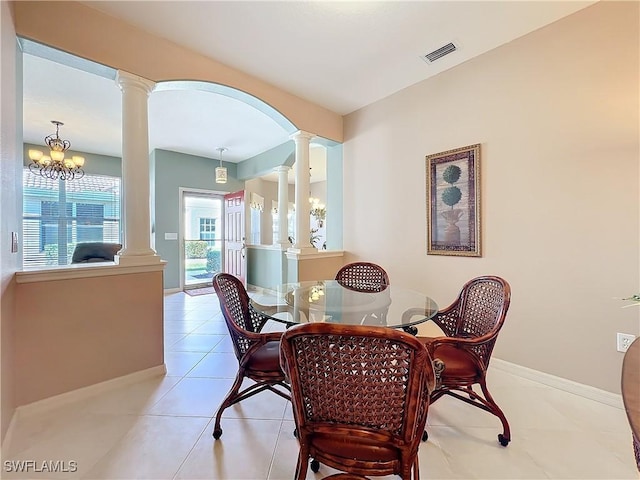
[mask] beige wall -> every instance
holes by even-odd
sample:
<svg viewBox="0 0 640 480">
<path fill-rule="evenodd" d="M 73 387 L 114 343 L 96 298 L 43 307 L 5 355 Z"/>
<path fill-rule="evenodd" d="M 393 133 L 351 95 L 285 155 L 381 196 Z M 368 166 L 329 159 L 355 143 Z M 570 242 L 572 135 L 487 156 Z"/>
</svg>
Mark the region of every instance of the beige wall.
<svg viewBox="0 0 640 480">
<path fill-rule="evenodd" d="M 341 116 L 324 108 L 283 91 L 263 81 L 160 38 L 148 34 L 114 18 L 76 2 L 18 1 L 15 5 L 17 34 L 82 57 L 156 81 L 179 80 L 197 80 L 217 83 L 233 87 L 260 98 L 283 114 L 298 128 L 338 142 L 342 142 L 343 128 Z"/>
<path fill-rule="evenodd" d="M 494 353 L 497 358 L 613 392 L 619 392 L 622 355 L 615 350 L 616 332 L 640 334 L 639 308 L 621 308 L 623 302 L 613 299 L 639 291 L 639 20 L 638 2 L 602 2 L 345 117 L 344 174 L 344 244 L 351 257 L 379 262 L 388 271 L 392 282 L 428 292 L 443 306 L 451 302 L 466 279 L 483 274 L 499 274 L 510 282 L 513 294 L 510 312 Z M 481 142 L 483 258 L 426 256 L 425 155 Z M 371 185 L 381 186 L 372 195 Z"/>
<path fill-rule="evenodd" d="M 162 271 L 154 272 L 16 284 L 16 305 L 19 321 L 15 326 L 15 371 L 20 373 L 15 378 L 15 396 L 17 405 L 23 405 L 66 392 L 163 364 L 163 304 Z"/>
<path fill-rule="evenodd" d="M 338 271 L 345 263 L 343 255 L 315 259 L 306 257 L 300 260 L 297 265 L 298 271 L 297 281 L 311 281 L 319 279 L 333 279 Z"/>
<path fill-rule="evenodd" d="M 18 267 L 19 255 L 10 251 L 11 232 L 18 232 L 21 204 L 21 191 L 18 180 L 21 176 L 21 164 L 16 160 L 19 151 L 17 138 L 21 131 L 21 114 L 17 106 L 17 89 L 21 89 L 16 83 L 16 43 L 10 8 L 8 2 L 0 2 L 0 56 L 2 60 L 0 83 L 0 299 L 0 404 L 1 408 L 0 427 L 0 441 L 4 440 L 15 406 L 13 383 L 13 342 L 12 333 L 15 322 L 14 282 L 13 275 Z"/>
</svg>

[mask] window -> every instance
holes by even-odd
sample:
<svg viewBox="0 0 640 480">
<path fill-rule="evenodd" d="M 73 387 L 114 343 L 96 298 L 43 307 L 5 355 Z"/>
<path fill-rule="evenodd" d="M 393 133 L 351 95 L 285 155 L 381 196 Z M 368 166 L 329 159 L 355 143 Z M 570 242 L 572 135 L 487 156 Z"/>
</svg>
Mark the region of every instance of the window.
<svg viewBox="0 0 640 480">
<path fill-rule="evenodd" d="M 264 209 L 264 197 L 252 191 L 249 196 L 250 200 L 250 227 L 249 232 L 250 243 L 256 245 L 261 244 L 261 214 Z"/>
<path fill-rule="evenodd" d="M 105 205 L 100 204 L 76 203 L 77 231 L 77 239 L 78 243 L 83 242 L 98 242 L 103 241 L 103 237 L 104 213 Z"/>
<path fill-rule="evenodd" d="M 216 231 L 216 218 L 208 218 L 200 217 L 199 220 L 200 229 L 199 240 L 214 240 L 216 239 L 215 235 Z"/>
<path fill-rule="evenodd" d="M 261 211 L 252 207 L 250 210 L 250 230 L 251 238 L 250 243 L 256 245 L 260 245 L 261 241 Z"/>
<path fill-rule="evenodd" d="M 23 206 L 23 267 L 40 267 L 69 264 L 76 244 L 83 242 L 102 242 L 120 243 L 120 178 L 87 174 L 81 179 L 66 182 L 48 179 L 33 174 L 27 169 L 23 170 L 24 201 Z"/>
<path fill-rule="evenodd" d="M 59 202 L 47 201 L 41 201 L 41 208 L 40 241 L 39 240 L 40 252 L 44 252 L 47 246 L 55 244 L 57 245 L 59 232 L 58 229 L 59 225 L 59 220 L 61 216 L 59 210 Z M 71 217 L 72 205 L 67 203 L 66 208 L 64 212 L 64 216 Z M 70 235 L 68 228 L 66 232 L 60 232 L 62 234 Z"/>
</svg>

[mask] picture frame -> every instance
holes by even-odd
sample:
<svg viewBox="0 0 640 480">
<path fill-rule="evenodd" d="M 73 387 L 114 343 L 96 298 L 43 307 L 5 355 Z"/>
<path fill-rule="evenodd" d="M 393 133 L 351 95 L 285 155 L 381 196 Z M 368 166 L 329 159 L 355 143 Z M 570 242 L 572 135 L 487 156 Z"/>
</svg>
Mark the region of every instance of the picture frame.
<svg viewBox="0 0 640 480">
<path fill-rule="evenodd" d="M 426 172 L 427 194 L 426 208 L 427 214 L 427 255 L 443 255 L 481 257 L 481 220 L 480 197 L 480 144 L 475 144 L 426 156 Z"/>
</svg>

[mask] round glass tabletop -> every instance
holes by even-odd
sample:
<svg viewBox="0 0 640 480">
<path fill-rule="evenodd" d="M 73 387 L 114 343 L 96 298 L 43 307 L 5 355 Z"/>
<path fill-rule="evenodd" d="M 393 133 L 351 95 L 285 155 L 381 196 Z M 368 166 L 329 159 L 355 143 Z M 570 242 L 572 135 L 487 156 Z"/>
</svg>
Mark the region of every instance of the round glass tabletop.
<svg viewBox="0 0 640 480">
<path fill-rule="evenodd" d="M 284 284 L 270 290 L 266 290 L 258 295 L 252 295 L 251 305 L 255 309 L 278 321 L 289 324 L 313 322 L 327 322 L 357 325 L 384 326 L 392 328 L 402 328 L 411 327 L 425 321 L 434 316 L 438 309 L 437 304 L 429 297 L 424 294 L 408 289 L 396 286 L 388 286 L 380 291 L 371 291 L 366 288 L 351 289 L 335 280 L 314 281 Z"/>
</svg>

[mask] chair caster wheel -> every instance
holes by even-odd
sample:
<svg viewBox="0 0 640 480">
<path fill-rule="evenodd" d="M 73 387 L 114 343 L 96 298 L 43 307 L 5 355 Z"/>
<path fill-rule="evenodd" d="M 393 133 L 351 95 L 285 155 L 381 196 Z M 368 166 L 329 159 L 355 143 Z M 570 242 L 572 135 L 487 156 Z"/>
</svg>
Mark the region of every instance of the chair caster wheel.
<svg viewBox="0 0 640 480">
<path fill-rule="evenodd" d="M 311 461 L 310 467 L 312 471 L 312 472 L 316 473 L 318 472 L 320 467 L 320 463 L 316 460 L 315 459 Z"/>
<path fill-rule="evenodd" d="M 510 439 L 505 438 L 503 434 L 499 434 L 498 437 L 499 442 L 502 446 L 506 447 L 509 444 L 510 440 Z"/>
<path fill-rule="evenodd" d="M 426 430 L 424 431 L 423 432 L 422 437 L 422 441 L 425 442 L 428 440 L 428 434 Z"/>
<path fill-rule="evenodd" d="M 214 429 L 213 433 L 213 437 L 214 439 L 218 439 L 220 438 L 222 434 L 222 429 L 220 428 L 216 428 L 218 429 Z"/>
<path fill-rule="evenodd" d="M 406 326 L 408 327 L 403 327 L 403 330 L 407 333 L 412 334 L 410 335 L 416 336 L 418 332 L 418 331 L 417 327 L 413 326 Z"/>
</svg>

